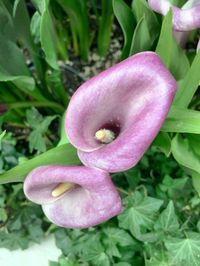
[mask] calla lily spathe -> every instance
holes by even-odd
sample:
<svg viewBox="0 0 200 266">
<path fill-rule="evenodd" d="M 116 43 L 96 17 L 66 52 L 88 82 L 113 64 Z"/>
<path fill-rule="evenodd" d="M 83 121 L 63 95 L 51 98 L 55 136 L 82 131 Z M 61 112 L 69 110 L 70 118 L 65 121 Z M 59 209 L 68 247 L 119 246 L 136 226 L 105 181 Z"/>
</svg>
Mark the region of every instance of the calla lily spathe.
<svg viewBox="0 0 200 266">
<path fill-rule="evenodd" d="M 55 166 L 45 166 L 39 167 L 30 172 L 24 183 L 24 193 L 28 199 L 38 204 L 41 204 L 44 212 L 50 221 L 60 226 L 70 228 L 85 228 L 96 225 L 105 221 L 120 213 L 122 210 L 122 203 L 118 193 L 110 178 L 109 174 L 99 169 L 93 169 L 82 166 Z"/>
<path fill-rule="evenodd" d="M 130 168 L 136 164 L 153 141 L 166 117 L 176 91 L 176 82 L 173 77 L 162 62 L 157 54 L 152 52 L 142 52 L 127 59 L 106 70 L 84 83 L 73 95 L 67 110 L 65 127 L 68 136 L 71 142 L 78 150 L 78 154 L 80 159 L 86 166 L 98 168 L 111 172 L 119 172 Z M 107 142 L 96 137 L 107 135 Z M 107 130 L 112 133 L 108 137 Z"/>
<path fill-rule="evenodd" d="M 180 44 L 183 47 L 187 39 L 188 33 L 188 31 L 194 30 L 195 29 L 200 28 L 200 0 L 190 0 L 185 3 L 182 8 L 179 8 L 173 5 L 171 0 L 148 0 L 149 5 L 151 9 L 163 15 L 166 15 L 168 11 L 172 8 L 173 16 L 173 27 L 176 39 Z"/>
</svg>

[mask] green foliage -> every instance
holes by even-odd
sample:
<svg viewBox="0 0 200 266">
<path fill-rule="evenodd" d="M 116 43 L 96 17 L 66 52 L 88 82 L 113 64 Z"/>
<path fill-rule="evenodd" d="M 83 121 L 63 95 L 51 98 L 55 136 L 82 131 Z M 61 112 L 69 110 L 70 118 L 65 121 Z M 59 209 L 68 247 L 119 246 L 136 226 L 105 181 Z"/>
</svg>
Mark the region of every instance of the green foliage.
<svg viewBox="0 0 200 266">
<path fill-rule="evenodd" d="M 135 29 L 132 41 L 129 55 L 132 55 L 138 52 L 146 51 L 150 49 L 151 47 L 151 43 L 152 39 L 149 31 L 147 21 L 145 15 L 138 21 L 138 22 Z"/>
<path fill-rule="evenodd" d="M 144 40 L 141 39 L 143 39 L 142 36 L 139 36 L 140 40 L 144 42 L 141 47 L 144 49 L 140 50 L 141 51 L 145 50 L 144 47 L 147 50 L 151 48 L 158 36 L 159 32 L 159 23 L 157 18 L 155 14 L 149 7 L 146 1 L 144 0 L 136 0 L 132 1 L 132 9 L 135 15 L 136 19 L 138 23 L 138 27 L 140 27 L 140 29 L 136 29 L 140 31 L 144 38 Z M 141 21 L 143 17 L 144 17 L 143 21 Z M 139 23 L 140 21 L 141 25 Z M 144 35 L 147 34 L 147 36 Z M 146 42 L 149 41 L 149 43 Z"/>
<path fill-rule="evenodd" d="M 28 204 L 23 202 L 25 201 L 22 189 L 22 185 L 14 185 L 8 189 L 7 187 L 0 186 L 1 195 L 0 200 L 0 222 L 1 226 L 0 237 L 0 247 L 4 247 L 13 250 L 20 248 L 23 249 L 27 249 L 30 241 L 38 243 L 43 239 L 44 235 L 44 228 L 42 226 L 45 224 L 42 220 L 43 216 L 41 208 L 39 206 L 28 203 Z M 9 190 L 9 199 L 6 195 L 6 191 L 8 193 Z M 2 210 L 4 211 L 4 215 L 2 217 Z"/>
<path fill-rule="evenodd" d="M 109 48 L 111 34 L 113 21 L 113 14 L 112 1 L 102 0 L 102 13 L 100 17 L 99 18 L 99 22 L 98 41 L 97 43 L 98 47 L 98 51 L 101 56 L 105 56 L 108 50 L 108 46 Z"/>
<path fill-rule="evenodd" d="M 198 52 L 193 61 L 191 66 L 183 80 L 181 80 L 179 84 L 179 88 L 175 98 L 174 102 L 177 106 L 184 107 L 188 107 L 188 106 L 192 99 L 200 83 L 200 77 L 199 73 L 200 63 L 200 52 Z"/>
<path fill-rule="evenodd" d="M 74 45 L 74 49 L 79 49 L 79 45 L 80 47 L 80 53 L 81 57 L 84 61 L 88 59 L 89 46 L 90 40 L 89 29 L 89 25 L 87 11 L 86 5 L 84 1 L 78 0 L 72 0 L 66 1 L 62 0 L 58 0 L 58 2 L 62 7 L 69 17 L 70 21 L 70 25 L 73 37 Z"/>
<path fill-rule="evenodd" d="M 135 20 L 133 13 L 131 9 L 123 0 L 113 0 L 113 10 L 116 17 L 120 25 L 123 32 L 124 38 L 124 44 L 121 57 L 123 59 L 127 57 L 128 57 L 131 45 L 133 33 L 134 32 Z"/>
<path fill-rule="evenodd" d="M 158 43 L 156 49 L 156 51 L 159 55 L 165 64 L 169 69 L 176 79 L 177 80 L 179 80 L 183 78 L 189 69 L 189 63 L 187 58 L 183 51 L 178 45 L 173 35 L 172 24 L 172 11 L 169 11 L 168 13 L 163 20 L 161 31 Z"/>
<path fill-rule="evenodd" d="M 42 49 L 44 50 L 46 58 L 46 60 L 52 68 L 58 69 L 57 60 L 57 53 L 56 46 L 57 38 L 55 30 L 51 16 L 49 8 L 49 0 L 44 0 L 41 5 L 41 2 L 37 0 L 33 0 L 33 2 L 37 8 L 39 12 L 35 12 L 35 19 L 32 23 L 33 27 L 36 22 L 40 26 L 36 28 L 38 29 L 39 28 L 40 33 L 39 37 L 41 42 Z"/>
<path fill-rule="evenodd" d="M 165 245 L 167 249 L 170 254 L 170 258 L 171 262 L 175 265 L 180 265 L 197 266 L 199 265 L 200 249 L 200 235 L 196 233 L 191 232 L 188 232 L 185 238 L 181 239 L 173 238 L 170 239 L 165 241 Z"/>
<path fill-rule="evenodd" d="M 135 192 L 134 194 L 126 198 L 125 205 L 126 203 L 126 210 L 122 213 L 124 214 L 119 215 L 119 224 L 122 228 L 130 230 L 134 237 L 140 239 L 142 234 L 146 233 L 146 231 L 151 229 L 156 219 L 156 215 L 161 206 L 163 202 L 161 200 L 143 196 L 140 192 Z"/>
<path fill-rule="evenodd" d="M 51 123 L 57 116 L 48 116 L 44 118 L 35 108 L 30 109 L 32 110 L 27 110 L 26 115 L 27 122 L 30 127 L 32 130 L 28 138 L 29 144 L 29 149 L 31 153 L 34 149 L 38 151 L 39 152 L 45 152 L 46 150 L 46 145 L 44 137 L 43 137 Z"/>
<path fill-rule="evenodd" d="M 156 51 L 178 82 L 178 90 L 173 104 L 159 134 L 148 151 L 137 166 L 122 173 L 113 174 L 112 178 L 121 195 L 124 205 L 124 211 L 118 216 L 96 227 L 83 230 L 68 230 L 51 225 L 44 216 L 40 206 L 31 203 L 26 200 L 23 193 L 22 184 L 0 185 L 0 246 L 13 250 L 19 248 L 26 249 L 30 242 L 40 242 L 46 234 L 55 234 L 56 244 L 63 253 L 58 262 L 50 262 L 50 266 L 93 266 L 98 265 L 113 266 L 172 266 L 199 265 L 200 227 L 200 150 L 199 81 L 200 52 L 196 54 L 196 45 L 194 41 L 197 35 L 194 31 L 186 49 L 182 49 L 177 43 L 173 35 L 171 11 L 163 18 L 151 10 L 145 0 L 124 1 L 126 0 L 100 1 L 92 0 L 88 1 L 38 0 L 27 1 L 21 0 L 2 0 L 0 4 L 0 22 L 1 26 L 0 37 L 0 100 L 5 104 L 7 112 L 3 113 L 0 120 L 1 131 L 0 136 L 0 184 L 12 182 L 22 182 L 29 172 L 36 167 L 47 164 L 76 165 L 80 164 L 76 150 L 69 142 L 64 131 L 64 123 L 58 120 L 65 110 L 71 96 L 67 89 L 71 87 L 69 74 L 58 68 L 67 64 L 66 60 L 71 60 L 72 69 L 77 67 L 76 72 L 80 71 L 85 65 L 79 62 L 77 56 L 84 60 L 88 60 L 91 49 L 103 56 L 108 55 L 110 39 L 112 29 L 114 38 L 120 38 L 121 29 L 124 37 L 122 53 L 122 59 L 144 50 Z M 184 1 L 173 0 L 173 3 L 181 6 Z M 58 128 L 62 130 L 58 141 Z M 61 79 L 66 80 L 66 88 Z M 36 108 L 40 108 L 40 113 Z"/>
<path fill-rule="evenodd" d="M 195 110 L 177 107 L 176 105 L 173 105 L 171 108 L 166 120 L 161 129 L 161 130 L 166 132 L 170 132 L 187 133 L 200 134 L 200 127 L 199 123 L 200 115 L 199 111 Z"/>
</svg>

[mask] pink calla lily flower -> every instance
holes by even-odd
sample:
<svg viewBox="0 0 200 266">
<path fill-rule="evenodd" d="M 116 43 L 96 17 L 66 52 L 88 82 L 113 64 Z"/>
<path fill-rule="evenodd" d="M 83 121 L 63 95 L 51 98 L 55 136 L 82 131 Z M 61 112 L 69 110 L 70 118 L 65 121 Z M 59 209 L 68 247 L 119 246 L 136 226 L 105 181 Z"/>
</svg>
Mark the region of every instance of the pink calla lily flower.
<svg viewBox="0 0 200 266">
<path fill-rule="evenodd" d="M 122 203 L 118 193 L 110 178 L 109 174 L 107 172 L 97 169 L 93 169 L 82 166 L 54 166 L 42 166 L 35 169 L 31 172 L 29 174 L 25 180 L 24 185 L 24 192 L 27 198 L 36 203 L 41 204 L 44 212 L 50 221 L 60 226 L 70 228 L 85 228 L 96 225 L 105 221 L 120 213 L 122 210 Z"/>
<path fill-rule="evenodd" d="M 174 6 L 170 0 L 148 0 L 149 5 L 151 9 L 163 15 L 166 15 L 170 9 L 171 8 L 172 8 L 173 16 L 173 26 L 175 37 L 182 47 L 185 45 L 188 36 L 188 32 L 195 29 L 200 28 L 200 0 L 190 0 L 185 3 L 181 8 Z"/>
<path fill-rule="evenodd" d="M 132 56 L 85 82 L 73 95 L 67 110 L 65 127 L 68 136 L 71 142 L 78 150 L 78 155 L 83 164 L 90 167 L 100 168 L 109 172 L 119 172 L 130 168 L 136 164 L 153 141 L 166 117 L 176 91 L 176 82 L 173 77 L 162 62 L 157 54 L 152 52 L 143 52 L 136 55 Z"/>
</svg>

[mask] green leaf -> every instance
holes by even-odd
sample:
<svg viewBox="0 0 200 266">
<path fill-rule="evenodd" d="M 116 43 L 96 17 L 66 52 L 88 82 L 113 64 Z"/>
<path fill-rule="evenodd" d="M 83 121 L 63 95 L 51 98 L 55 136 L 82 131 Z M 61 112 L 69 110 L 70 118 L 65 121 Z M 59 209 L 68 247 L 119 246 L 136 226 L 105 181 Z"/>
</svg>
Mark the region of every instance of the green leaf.
<svg viewBox="0 0 200 266">
<path fill-rule="evenodd" d="M 41 133 L 45 133 L 47 130 L 52 121 L 56 118 L 57 118 L 57 115 L 52 116 L 48 116 L 44 117 L 39 113 L 37 109 L 33 107 L 31 110 L 27 110 L 26 115 L 27 121 L 30 127 L 36 130 Z"/>
<path fill-rule="evenodd" d="M 66 144 L 58 147 L 56 147 L 23 163 L 2 174 L 0 174 L 0 184 L 2 184 L 12 182 L 22 182 L 28 174 L 31 171 L 35 168 L 39 166 L 52 164 L 53 165 L 57 164 L 58 165 L 75 165 L 80 164 L 80 162 L 77 156 L 76 149 L 70 144 Z"/>
<path fill-rule="evenodd" d="M 165 175 L 163 181 L 162 179 L 162 183 L 158 185 L 159 190 L 164 193 L 166 194 L 167 199 L 170 198 L 177 200 L 178 199 L 185 196 L 187 193 L 187 192 L 189 193 L 188 189 L 189 177 L 183 177 L 174 179 L 169 176 L 170 175 Z M 158 190 L 157 189 L 158 195 L 160 194 Z"/>
<path fill-rule="evenodd" d="M 196 172 L 200 173 L 200 162 L 199 158 L 194 152 L 190 145 L 189 141 L 187 138 L 183 139 L 183 137 L 179 134 L 178 134 L 173 138 L 172 143 L 172 153 L 177 162 L 182 165 L 186 167 L 195 171 Z"/>
<path fill-rule="evenodd" d="M 200 135 L 198 134 L 187 134 L 187 137 L 189 141 L 190 145 L 192 148 L 195 154 L 199 157 L 200 157 Z"/>
<path fill-rule="evenodd" d="M 69 140 L 65 130 L 65 121 L 66 111 L 63 115 L 60 124 L 61 122 L 60 129 L 60 140 L 58 144 L 56 145 L 59 146 L 70 142 L 69 141 Z"/>
<path fill-rule="evenodd" d="M 195 172 L 193 172 L 192 175 L 192 182 L 193 186 L 197 192 L 200 197 L 200 174 Z"/>
<path fill-rule="evenodd" d="M 14 232 L 7 234 L 3 231 L 1 231 L 0 234 L 0 248 L 4 247 L 10 250 L 14 250 L 19 248 L 24 249 L 28 248 L 28 245 L 29 241 L 27 237 L 20 234 L 20 232 Z"/>
<path fill-rule="evenodd" d="M 26 118 L 28 123 L 31 128 L 36 129 L 38 128 L 43 120 L 43 117 L 38 111 L 35 107 L 30 108 L 32 109 L 26 111 Z"/>
<path fill-rule="evenodd" d="M 1 28 L 1 33 L 8 39 L 13 41 L 14 42 L 16 38 L 16 32 L 14 30 L 13 25 L 13 21 L 11 13 L 12 6 L 7 2 L 4 0 L 0 2 L 0 23 L 2 27 Z"/>
<path fill-rule="evenodd" d="M 40 38 L 42 47 L 45 53 L 46 60 L 51 67 L 55 69 L 59 69 L 57 62 L 57 57 L 56 40 L 57 37 L 56 34 L 51 17 L 47 5 L 46 8 L 44 12 L 41 17 L 40 32 Z"/>
<path fill-rule="evenodd" d="M 152 41 L 147 24 L 147 22 L 145 16 L 143 16 L 139 21 L 135 29 L 132 41 L 129 55 L 132 55 L 139 52 L 144 51 L 150 50 L 151 46 L 151 41 Z"/>
<path fill-rule="evenodd" d="M 170 239 L 165 241 L 165 245 L 168 251 L 169 257 L 171 258 L 171 262 L 175 264 L 176 265 L 199 266 L 200 250 L 200 234 L 196 233 L 187 233 L 187 237 L 183 239 L 173 238 Z"/>
<path fill-rule="evenodd" d="M 59 228 L 59 229 L 55 231 L 55 235 L 56 245 L 62 252 L 63 254 L 67 256 L 70 252 L 71 254 L 71 248 L 72 250 L 73 243 L 69 236 L 67 235 L 67 231 L 65 229 L 61 228 Z"/>
<path fill-rule="evenodd" d="M 160 215 L 154 226 L 155 230 L 161 230 L 165 232 L 166 233 L 177 233 L 177 232 L 179 228 L 179 224 L 178 219 L 175 212 L 174 207 L 173 201 L 170 201 L 167 207 Z"/>
<path fill-rule="evenodd" d="M 30 32 L 30 19 L 27 8 L 26 2 L 23 0 L 15 0 L 15 1 L 12 7 L 13 8 L 12 11 L 13 21 L 14 29 L 16 36 L 17 40 L 21 42 L 32 52 L 33 46 L 32 40 Z"/>
<path fill-rule="evenodd" d="M 4 132 L 0 133 L 0 152 L 1 150 L 1 144 L 2 140 L 6 133 L 6 131 L 2 131 Z"/>
<path fill-rule="evenodd" d="M 52 116 L 43 117 L 37 110 L 36 108 L 32 108 L 31 110 L 27 110 L 26 115 L 27 121 L 30 127 L 34 129 L 33 130 L 28 137 L 29 145 L 30 152 L 32 152 L 34 149 L 40 152 L 45 152 L 46 150 L 46 145 L 45 140 L 43 136 L 47 131 L 49 126 L 54 119 L 58 117 L 56 115 Z"/>
<path fill-rule="evenodd" d="M 112 242 L 119 245 L 120 246 L 124 247 L 128 246 L 132 246 L 136 244 L 136 242 L 129 234 L 129 233 L 122 229 L 117 228 L 113 228 L 109 227 L 107 228 L 103 228 L 103 231 L 107 238 Z"/>
<path fill-rule="evenodd" d="M 186 75 L 184 76 L 183 80 L 180 81 L 179 85 L 179 89 L 178 89 L 174 100 L 174 104 L 181 107 L 187 107 L 192 99 L 200 83 L 200 77 L 199 73 L 200 65 L 200 51 L 199 51 L 194 59 L 190 68 Z"/>
<path fill-rule="evenodd" d="M 96 266 L 100 266 L 104 265 L 106 266 L 110 266 L 110 264 L 109 259 L 107 255 L 104 251 L 103 245 L 99 242 L 101 241 L 97 241 L 92 245 L 91 244 L 90 249 L 87 250 L 87 254 L 86 252 L 83 256 L 84 261 L 90 261 L 94 263 L 95 263 Z"/>
<path fill-rule="evenodd" d="M 155 14 L 149 7 L 149 6 L 145 0 L 136 0 L 132 1 L 132 9 L 134 13 L 138 23 L 139 23 L 144 16 L 146 21 L 145 25 L 143 25 L 143 29 L 144 27 L 146 32 L 151 37 L 149 40 L 149 47 L 151 47 L 157 38 L 159 34 L 159 27 L 160 29 L 159 23 Z M 143 37 L 144 37 L 146 41 L 149 37 L 145 36 L 143 33 Z M 147 43 L 146 42 L 146 47 L 147 45 Z"/>
<path fill-rule="evenodd" d="M 171 151 L 171 140 L 168 134 L 164 132 L 160 132 L 157 136 L 153 143 L 153 146 L 155 146 L 160 150 L 168 157 L 170 155 Z"/>
<path fill-rule="evenodd" d="M 187 58 L 183 51 L 178 45 L 173 35 L 172 24 L 172 11 L 170 10 L 166 16 L 164 18 L 158 43 L 156 49 L 156 53 L 160 56 L 164 63 L 172 73 L 177 80 L 184 78 L 190 66 Z"/>
<path fill-rule="evenodd" d="M 78 37 L 79 44 L 80 48 L 80 53 L 81 57 L 84 61 L 88 59 L 88 55 L 90 43 L 89 30 L 89 23 L 88 19 L 87 8 L 85 2 L 86 1 L 78 0 L 67 0 L 69 1 L 62 0 L 58 0 L 58 2 L 66 13 L 68 14 L 71 26 L 72 34 Z"/>
<path fill-rule="evenodd" d="M 23 90 L 33 90 L 34 88 L 35 83 L 33 78 L 31 77 L 27 67 L 25 63 L 24 57 L 21 50 L 16 46 L 16 44 L 7 39 L 1 33 L 0 36 L 0 81 L 13 81 L 16 85 L 21 86 Z"/>
<path fill-rule="evenodd" d="M 102 13 L 100 18 L 99 19 L 99 27 L 97 43 L 98 47 L 98 52 L 100 55 L 101 56 L 105 56 L 108 50 L 110 42 L 112 27 L 113 18 L 113 14 L 112 1 L 102 0 Z"/>
<path fill-rule="evenodd" d="M 31 33 L 34 39 L 34 41 L 37 45 L 40 41 L 40 31 L 41 17 L 38 11 L 36 11 L 32 17 L 30 27 Z"/>
<path fill-rule="evenodd" d="M 59 69 L 57 62 L 57 36 L 55 28 L 53 23 L 53 19 L 50 12 L 49 5 L 49 0 L 40 1 L 36 0 L 33 0 L 33 2 L 36 7 L 39 10 L 40 18 L 37 14 L 37 24 L 39 21 L 40 25 L 40 39 L 42 48 L 45 54 L 45 57 L 47 62 L 51 67 L 55 69 Z"/>
<path fill-rule="evenodd" d="M 157 250 L 152 255 L 150 259 L 145 261 L 145 266 L 177 266 L 173 264 L 169 261 L 169 259 L 167 255 L 166 252 L 165 252 L 162 250 L 155 249 Z"/>
<path fill-rule="evenodd" d="M 0 207 L 0 223 L 1 223 L 6 221 L 8 217 L 7 214 L 6 209 Z"/>
<path fill-rule="evenodd" d="M 123 32 L 124 38 L 124 44 L 122 52 L 122 55 L 121 55 L 123 59 L 129 56 L 130 50 L 133 35 L 135 24 L 135 19 L 132 11 L 126 3 L 122 0 L 113 0 L 113 10 L 116 17 L 120 25 Z"/>
<path fill-rule="evenodd" d="M 145 232 L 147 228 L 148 229 L 152 229 L 153 225 L 155 221 L 157 212 L 161 206 L 163 202 L 162 200 L 157 199 L 150 197 L 146 197 L 141 194 L 142 193 L 136 192 L 134 194 L 127 198 L 126 199 L 126 203 L 127 207 L 124 212 L 120 215 L 118 216 L 119 222 L 119 226 L 125 229 L 129 229 L 133 235 L 137 238 L 140 238 L 141 234 Z"/>
<path fill-rule="evenodd" d="M 166 120 L 165 121 L 161 129 L 161 131 L 168 132 L 187 133 L 200 134 L 200 112 L 195 110 L 185 109 L 178 107 L 173 105 L 171 108 Z"/>
<path fill-rule="evenodd" d="M 141 172 L 139 168 L 139 167 L 136 166 L 124 172 L 124 174 L 126 178 L 130 188 L 135 189 L 139 182 L 140 182 L 141 176 Z"/>
</svg>

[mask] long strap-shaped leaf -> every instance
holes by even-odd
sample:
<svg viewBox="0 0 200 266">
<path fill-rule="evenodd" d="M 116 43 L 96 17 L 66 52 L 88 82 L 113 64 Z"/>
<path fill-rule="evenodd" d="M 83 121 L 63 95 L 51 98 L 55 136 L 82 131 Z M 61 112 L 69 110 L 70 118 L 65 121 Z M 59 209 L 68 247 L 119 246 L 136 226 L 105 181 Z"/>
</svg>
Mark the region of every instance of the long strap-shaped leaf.
<svg viewBox="0 0 200 266">
<path fill-rule="evenodd" d="M 123 59 L 127 57 L 128 57 L 130 51 L 133 34 L 136 22 L 132 11 L 126 3 L 122 0 L 113 0 L 113 10 L 116 17 L 120 25 L 123 32 L 124 38 L 124 44 L 122 52 L 122 57 Z"/>
<path fill-rule="evenodd" d="M 200 50 L 197 55 L 196 55 L 190 68 L 183 80 L 180 81 L 178 90 L 174 101 L 175 105 L 182 107 L 187 107 L 192 99 L 200 83 Z"/>
<path fill-rule="evenodd" d="M 80 49 L 80 54 L 83 60 L 87 60 L 88 56 L 89 46 L 89 26 L 87 10 L 85 3 L 85 1 L 81 0 L 58 0 L 58 2 L 62 7 L 69 17 L 73 34 L 77 35 L 78 37 Z"/>
<path fill-rule="evenodd" d="M 186 133 L 200 134 L 200 112 L 198 111 L 187 109 L 181 108 L 174 106 L 172 106 L 169 113 L 167 118 L 164 124 L 161 129 L 161 131 L 169 132 Z"/>
<path fill-rule="evenodd" d="M 105 56 L 107 52 L 109 46 L 111 34 L 113 18 L 113 14 L 112 1 L 104 0 L 102 0 L 102 12 L 101 16 L 99 20 L 99 24 L 98 41 L 98 51 L 101 56 Z"/>
<path fill-rule="evenodd" d="M 173 35 L 172 26 L 172 11 L 170 10 L 163 20 L 160 37 L 156 48 L 156 51 L 166 65 L 172 73 L 177 80 L 184 78 L 186 74 L 189 69 L 189 63 L 187 58 L 183 51 L 178 45 Z"/>
<path fill-rule="evenodd" d="M 23 163 L 0 175 L 0 184 L 3 184 L 13 182 L 22 182 L 30 171 L 39 166 L 52 164 L 53 165 L 75 165 L 80 164 L 80 162 L 78 158 L 76 153 L 76 149 L 70 144 L 66 144 L 59 146 L 48 151 Z"/>
</svg>

